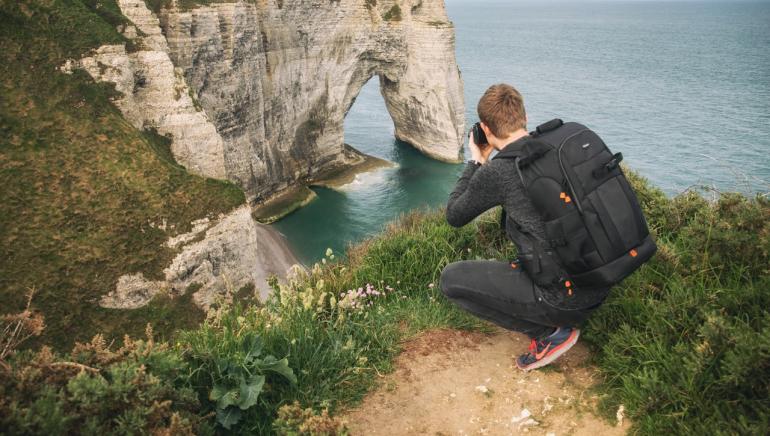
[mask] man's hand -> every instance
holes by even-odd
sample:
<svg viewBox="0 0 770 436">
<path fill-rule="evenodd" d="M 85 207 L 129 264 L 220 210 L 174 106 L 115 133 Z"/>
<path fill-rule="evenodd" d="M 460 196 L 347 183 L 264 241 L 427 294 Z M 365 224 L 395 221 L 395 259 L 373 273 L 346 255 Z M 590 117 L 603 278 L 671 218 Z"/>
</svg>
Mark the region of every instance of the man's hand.
<svg viewBox="0 0 770 436">
<path fill-rule="evenodd" d="M 472 133 L 469 136 L 469 148 L 471 152 L 472 159 L 482 164 L 485 164 L 493 150 L 493 147 L 489 144 L 485 144 L 480 146 L 474 143 L 474 139 Z"/>
</svg>

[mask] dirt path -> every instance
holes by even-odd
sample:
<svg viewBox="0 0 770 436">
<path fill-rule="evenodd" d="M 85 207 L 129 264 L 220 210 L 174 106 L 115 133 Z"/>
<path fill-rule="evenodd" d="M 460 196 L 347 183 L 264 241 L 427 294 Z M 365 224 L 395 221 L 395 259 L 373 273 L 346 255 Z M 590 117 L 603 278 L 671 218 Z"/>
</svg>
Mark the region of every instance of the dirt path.
<svg viewBox="0 0 770 436">
<path fill-rule="evenodd" d="M 585 365 L 587 350 L 580 342 L 549 369 L 524 373 L 515 367 L 515 357 L 528 349 L 528 339 L 523 335 L 501 329 L 490 335 L 449 330 L 437 330 L 425 333 L 405 344 L 405 351 L 397 358 L 395 371 L 383 377 L 381 387 L 367 396 L 361 406 L 342 415 L 354 435 L 509 435 L 513 434 L 556 435 L 622 435 L 629 426 L 626 420 L 622 426 L 615 426 L 592 414 L 598 399 L 585 389 L 595 384 L 593 370 Z"/>
</svg>

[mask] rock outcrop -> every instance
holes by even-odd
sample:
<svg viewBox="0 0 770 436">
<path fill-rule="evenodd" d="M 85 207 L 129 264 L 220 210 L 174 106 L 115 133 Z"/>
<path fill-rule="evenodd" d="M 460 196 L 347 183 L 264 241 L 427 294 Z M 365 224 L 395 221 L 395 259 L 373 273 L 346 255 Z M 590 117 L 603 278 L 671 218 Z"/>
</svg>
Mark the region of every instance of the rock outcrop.
<svg viewBox="0 0 770 436">
<path fill-rule="evenodd" d="M 464 130 L 464 108 L 462 84 L 454 56 L 454 30 L 440 0 L 258 0 L 200 5 L 184 11 L 176 1 L 163 2 L 169 7 L 152 14 L 143 0 L 117 0 L 122 12 L 132 23 L 119 28 L 130 44 L 102 46 L 79 61 L 69 62 L 62 69 L 83 68 L 97 80 L 114 83 L 121 96 L 115 101 L 129 122 L 142 129 L 153 128 L 172 139 L 172 151 L 178 162 L 199 175 L 231 180 L 243 187 L 252 205 L 295 191 L 305 185 L 337 178 L 351 167 L 364 168 L 373 160 L 343 143 L 343 120 L 363 85 L 375 75 L 379 76 L 382 94 L 394 123 L 396 136 L 436 159 L 458 161 Z M 286 268 L 296 260 L 273 231 L 254 222 L 248 205 L 214 222 L 196 221 L 193 232 L 171 239 L 169 245 L 181 251 L 164 272 L 165 280 L 151 281 L 138 274 L 120 277 L 115 290 L 101 299 L 102 307 L 139 308 L 161 292 L 180 294 L 194 290 L 194 302 L 207 309 L 223 293 L 253 283 L 264 299 L 268 291 L 265 280 L 269 273 L 285 276 Z"/>
<path fill-rule="evenodd" d="M 176 160 L 191 172 L 205 176 L 222 179 L 227 179 L 224 161 L 224 142 L 216 127 L 193 98 L 194 94 L 185 82 L 182 71 L 174 66 L 169 56 L 166 41 L 161 33 L 157 18 L 148 10 L 142 0 L 119 0 L 120 7 L 126 17 L 137 26 L 124 26 L 123 33 L 134 43 L 129 52 L 124 45 L 110 45 L 102 46 L 89 56 L 82 59 L 75 65 L 67 65 L 65 71 L 77 66 L 86 70 L 95 80 L 114 83 L 121 96 L 115 102 L 127 120 L 139 129 L 155 129 L 159 133 L 172 139 L 171 148 Z"/>
<path fill-rule="evenodd" d="M 288 270 L 300 262 L 286 249 L 286 243 L 276 231 L 253 220 L 249 206 L 245 205 L 215 220 L 203 219 L 194 222 L 192 231 L 172 238 L 167 242 L 167 246 L 180 251 L 164 272 L 164 280 L 148 280 L 141 274 L 131 274 L 120 277 L 113 291 L 101 298 L 99 305 L 109 308 L 134 309 L 146 305 L 159 293 L 166 292 L 172 295 L 182 295 L 189 291 L 193 293 L 193 302 L 206 311 L 219 299 L 224 298 L 244 287 L 253 285 L 257 292 L 255 296 L 264 301 L 270 291 L 267 280 L 270 275 L 285 277 Z"/>
<path fill-rule="evenodd" d="M 97 79 L 114 82 L 124 96 L 118 103 L 130 121 L 140 127 L 156 127 L 160 133 L 173 136 L 173 151 L 178 161 L 199 174 L 232 180 L 244 188 L 251 200 L 258 202 L 288 188 L 322 179 L 344 168 L 362 163 L 366 157 L 343 145 L 343 120 L 363 85 L 376 74 L 380 79 L 382 93 L 395 126 L 395 135 L 430 156 L 447 161 L 458 161 L 464 127 L 464 107 L 462 85 L 454 54 L 454 29 L 447 17 L 442 0 L 265 0 L 223 3 L 214 2 L 184 11 L 171 2 L 156 15 L 149 11 L 142 0 L 118 0 L 123 13 L 137 28 L 127 27 L 123 33 L 134 41 L 134 51 L 128 53 L 115 46 L 104 47 L 80 63 Z"/>
</svg>

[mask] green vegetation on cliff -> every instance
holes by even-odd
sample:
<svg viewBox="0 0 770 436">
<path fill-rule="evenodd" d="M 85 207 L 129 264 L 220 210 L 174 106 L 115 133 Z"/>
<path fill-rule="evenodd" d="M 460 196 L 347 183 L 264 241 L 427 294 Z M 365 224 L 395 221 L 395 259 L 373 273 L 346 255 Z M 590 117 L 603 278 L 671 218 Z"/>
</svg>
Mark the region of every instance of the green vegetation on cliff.
<svg viewBox="0 0 770 436">
<path fill-rule="evenodd" d="M 338 422 L 318 412 L 328 409 L 331 414 L 360 400 L 378 381 L 378 373 L 388 372 L 403 340 L 423 330 L 438 327 L 485 330 L 489 325 L 463 312 L 442 297 L 437 280 L 445 264 L 459 259 L 511 258 L 515 253 L 497 225 L 498 212 L 488 213 L 462 229 L 448 227 L 441 211 L 409 214 L 387 228 L 383 234 L 351 248 L 346 261 L 339 261 L 329 252 L 324 262 L 285 286 L 277 286 L 266 306 L 222 308 L 198 328 L 183 334 L 171 345 L 129 341 L 128 351 L 105 351 L 98 339 L 90 345 L 80 345 L 72 353 L 53 357 L 44 350 L 41 358 L 28 350 L 11 358 L 0 385 L 0 425 L 16 433 L 35 433 L 47 428 L 70 429 L 85 422 L 93 428 L 132 431 L 192 431 L 203 434 L 229 427 L 231 433 L 289 433 L 300 428 L 341 430 Z M 696 194 L 684 194 L 670 200 L 638 177 L 632 177 L 661 250 L 650 262 L 615 289 L 608 300 L 583 329 L 595 352 L 595 362 L 602 376 L 603 405 L 612 416 L 621 403 L 641 434 L 760 434 L 769 426 L 770 344 L 769 314 L 770 200 L 726 194 L 711 204 Z M 284 358 L 296 380 L 279 372 L 264 372 L 264 379 L 248 381 L 248 375 L 267 360 L 270 365 Z M 118 371 L 153 381 L 141 397 L 114 375 Z M 122 408 L 93 405 L 110 404 L 120 398 Z M 89 366 L 81 372 L 75 364 Z"/>
<path fill-rule="evenodd" d="M 155 279 L 174 254 L 161 246 L 167 237 L 189 230 L 191 220 L 229 210 L 244 201 L 242 193 L 232 185 L 189 175 L 171 159 L 166 139 L 131 127 L 109 101 L 116 91 L 77 72 L 69 76 L 57 70 L 68 58 L 76 58 L 104 43 L 126 43 L 114 28 L 124 22 L 113 0 L 0 1 L 0 192 L 4 201 L 0 213 L 0 330 L 0 429 L 10 434 L 126 433 L 209 434 L 226 429 L 238 433 L 289 433 L 298 429 L 343 431 L 337 422 L 318 411 L 335 412 L 360 400 L 378 381 L 377 373 L 390 371 L 402 340 L 426 329 L 441 327 L 486 330 L 488 325 L 453 306 L 438 291 L 438 277 L 445 264 L 460 259 L 511 258 L 514 250 L 499 230 L 494 212 L 459 230 L 448 227 L 440 211 L 409 214 L 387 228 L 383 234 L 352 248 L 342 263 L 329 253 L 324 263 L 276 290 L 265 306 L 221 308 L 198 327 L 203 315 L 186 300 L 162 298 L 137 311 L 100 310 L 95 301 L 113 287 L 119 275 L 137 271 Z M 661 249 L 655 258 L 617 288 L 584 328 L 584 338 L 594 346 L 596 364 L 603 376 L 603 405 L 611 416 L 622 403 L 641 434 L 762 434 L 770 425 L 770 292 L 770 200 L 727 194 L 710 203 L 692 192 L 670 199 L 635 176 L 634 183 Z M 149 318 L 162 339 L 144 327 Z M 167 333 L 182 325 L 189 330 L 173 336 Z M 27 312 L 28 289 L 37 289 Z"/>
<path fill-rule="evenodd" d="M 112 87 L 95 83 L 82 71 L 67 76 L 58 69 L 68 59 L 77 59 L 102 44 L 126 42 L 115 27 L 125 22 L 114 0 L 0 1 L 0 187 L 3 203 L 0 207 L 0 314 L 23 309 L 28 288 L 37 289 L 32 308 L 45 314 L 48 327 L 40 341 L 64 349 L 101 331 L 109 339 L 140 334 L 149 318 L 160 332 L 196 326 L 204 316 L 193 303 L 162 297 L 139 311 L 108 310 L 97 307 L 99 297 L 113 289 L 120 274 L 139 272 L 158 278 L 175 253 L 162 245 L 169 236 L 189 230 L 190 221 L 229 210 L 244 202 L 244 194 L 231 184 L 190 175 L 172 160 L 167 139 L 150 132 L 140 132 L 127 122 L 109 99 L 116 94 Z"/>
</svg>

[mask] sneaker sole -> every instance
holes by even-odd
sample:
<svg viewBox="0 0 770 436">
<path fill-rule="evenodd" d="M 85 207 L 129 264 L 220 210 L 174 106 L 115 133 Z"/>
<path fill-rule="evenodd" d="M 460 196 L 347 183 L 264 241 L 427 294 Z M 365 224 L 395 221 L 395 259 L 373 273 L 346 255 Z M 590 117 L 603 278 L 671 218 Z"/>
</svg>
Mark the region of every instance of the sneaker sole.
<svg viewBox="0 0 770 436">
<path fill-rule="evenodd" d="M 545 357 L 525 367 L 519 366 L 517 361 L 517 366 L 524 371 L 528 371 L 546 366 L 568 351 L 571 347 L 575 345 L 580 335 L 580 330 L 576 329 L 573 334 L 563 343 L 554 349 L 554 351 Z"/>
</svg>

